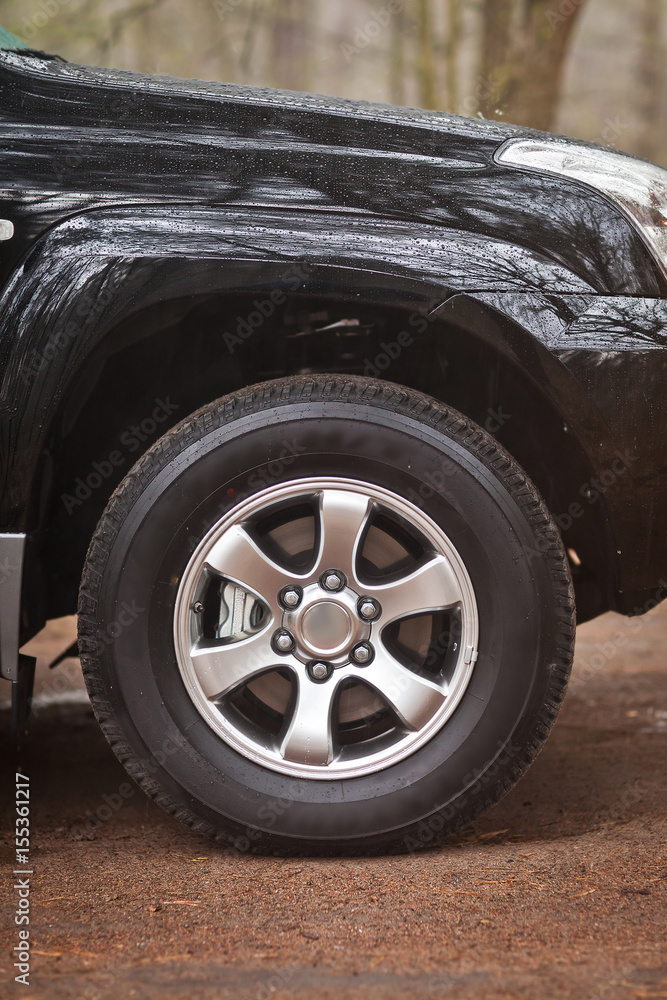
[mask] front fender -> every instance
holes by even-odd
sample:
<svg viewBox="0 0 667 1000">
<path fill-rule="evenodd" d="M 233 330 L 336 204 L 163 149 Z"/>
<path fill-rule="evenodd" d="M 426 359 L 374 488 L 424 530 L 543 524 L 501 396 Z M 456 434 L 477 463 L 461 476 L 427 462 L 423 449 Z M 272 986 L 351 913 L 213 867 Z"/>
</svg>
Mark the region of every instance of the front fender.
<svg viewBox="0 0 667 1000">
<path fill-rule="evenodd" d="M 592 294 L 591 286 L 564 268 L 523 247 L 462 232 L 356 215 L 321 212 L 288 213 L 283 210 L 224 209 L 163 206 L 133 207 L 84 212 L 67 220 L 38 241 L 6 287 L 0 303 L 0 358 L 4 374 L 0 388 L 0 425 L 10 446 L 9 461 L 4 465 L 0 525 L 12 527 L 24 522 L 26 505 L 37 459 L 52 417 L 90 353 L 128 317 L 147 306 L 181 297 L 235 290 L 287 289 L 365 299 L 427 312 L 454 293 L 465 290 L 524 291 L 530 289 L 567 294 Z"/>
</svg>

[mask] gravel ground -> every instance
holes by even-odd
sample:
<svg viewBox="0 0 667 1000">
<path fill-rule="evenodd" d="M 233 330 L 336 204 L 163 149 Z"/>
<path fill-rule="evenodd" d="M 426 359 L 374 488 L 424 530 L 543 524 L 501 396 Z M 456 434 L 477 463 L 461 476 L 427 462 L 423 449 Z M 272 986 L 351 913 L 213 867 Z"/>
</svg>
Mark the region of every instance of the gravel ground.
<svg viewBox="0 0 667 1000">
<path fill-rule="evenodd" d="M 0 997 L 59 998 L 258 998 L 405 998 L 566 998 L 606 1000 L 667 997 L 665 811 L 667 712 L 667 609 L 659 608 L 643 619 L 626 620 L 611 614 L 579 628 L 575 671 L 562 713 L 547 746 L 519 785 L 476 824 L 445 844 L 409 856 L 366 859 L 265 859 L 226 852 L 182 828 L 132 785 L 98 731 L 83 690 L 77 661 L 69 659 L 49 673 L 45 664 L 72 641 L 73 618 L 52 623 L 31 645 L 39 660 L 36 713 L 20 751 L 20 766 L 31 778 L 32 865 L 30 986 L 13 983 L 12 948 L 17 943 L 12 886 L 14 812 L 5 812 L 0 850 L 6 863 L 0 929 Z M 2 801 L 13 800 L 13 757 L 7 709 L 0 713 L 5 768 Z"/>
</svg>

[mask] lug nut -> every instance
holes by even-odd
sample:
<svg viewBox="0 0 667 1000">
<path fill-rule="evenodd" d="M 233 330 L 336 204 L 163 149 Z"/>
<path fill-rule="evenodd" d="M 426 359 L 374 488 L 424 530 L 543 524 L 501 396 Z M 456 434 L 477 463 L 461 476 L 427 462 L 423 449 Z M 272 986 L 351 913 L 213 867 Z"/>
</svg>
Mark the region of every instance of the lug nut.
<svg viewBox="0 0 667 1000">
<path fill-rule="evenodd" d="M 358 605 L 358 611 L 360 616 L 367 621 L 371 621 L 375 619 L 379 616 L 381 610 L 378 602 L 371 598 L 365 597 L 359 600 Z"/>
<path fill-rule="evenodd" d="M 289 610 L 293 610 L 300 604 L 302 596 L 302 592 L 300 588 L 291 586 L 283 589 L 279 596 L 281 604 Z"/>
<path fill-rule="evenodd" d="M 374 651 L 372 646 L 368 643 L 363 642 L 354 647 L 351 653 L 351 657 L 354 662 L 360 665 L 367 665 L 374 659 Z"/>
<path fill-rule="evenodd" d="M 290 653 L 294 648 L 295 643 L 292 634 L 284 629 L 279 629 L 274 633 L 273 640 L 274 649 L 278 652 L 284 654 Z"/>
<path fill-rule="evenodd" d="M 327 680 L 332 673 L 332 669 L 330 665 L 326 663 L 317 661 L 308 665 L 307 670 L 309 675 L 314 681 L 319 682 Z"/>
<path fill-rule="evenodd" d="M 343 575 L 335 570 L 329 570 L 323 574 L 320 581 L 323 588 L 332 592 L 336 592 L 342 590 L 345 585 L 345 579 Z"/>
</svg>

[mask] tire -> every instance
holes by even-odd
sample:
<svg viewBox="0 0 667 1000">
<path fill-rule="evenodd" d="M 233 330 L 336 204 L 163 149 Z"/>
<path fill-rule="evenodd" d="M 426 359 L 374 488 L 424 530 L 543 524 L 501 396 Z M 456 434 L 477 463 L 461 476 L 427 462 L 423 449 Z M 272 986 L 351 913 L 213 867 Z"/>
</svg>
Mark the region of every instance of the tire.
<svg viewBox="0 0 667 1000">
<path fill-rule="evenodd" d="M 79 595 L 79 642 L 84 674 L 97 719 L 125 769 L 158 804 L 197 831 L 245 851 L 264 853 L 368 853 L 419 849 L 470 822 L 511 788 L 543 745 L 562 701 L 572 660 L 575 621 L 572 584 L 560 536 L 535 488 L 511 457 L 480 427 L 430 397 L 386 382 L 356 377 L 323 375 L 283 379 L 255 386 L 209 404 L 167 433 L 136 464 L 113 495 L 91 540 Z"/>
</svg>

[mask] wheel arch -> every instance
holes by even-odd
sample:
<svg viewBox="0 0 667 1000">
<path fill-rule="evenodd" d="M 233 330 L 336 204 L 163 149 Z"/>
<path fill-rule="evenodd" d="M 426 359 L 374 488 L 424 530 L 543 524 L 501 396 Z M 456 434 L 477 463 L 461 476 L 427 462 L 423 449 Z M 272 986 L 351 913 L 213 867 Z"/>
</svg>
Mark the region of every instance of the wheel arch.
<svg viewBox="0 0 667 1000">
<path fill-rule="evenodd" d="M 575 519 L 566 512 L 595 472 L 569 413 L 563 414 L 556 393 L 557 378 L 572 380 L 548 351 L 501 313 L 468 296 L 452 296 L 433 310 L 427 300 L 413 310 L 397 304 L 391 296 L 370 301 L 313 289 L 294 291 L 251 338 L 212 359 L 210 349 L 231 326 L 222 317 L 248 316 L 257 300 L 256 290 L 174 299 L 166 326 L 164 308 L 148 306 L 122 322 L 90 358 L 50 422 L 48 462 L 52 471 L 45 509 L 45 572 L 52 581 L 48 589 L 68 604 L 52 608 L 50 614 L 70 611 L 86 545 L 113 489 L 135 461 L 167 428 L 210 400 L 268 379 L 308 371 L 373 375 L 423 391 L 460 410 L 493 433 L 535 481 L 559 522 L 566 545 L 577 553 L 583 566 L 573 568 L 582 620 L 613 606 L 614 578 L 607 508 L 602 502 Z M 360 350 L 350 351 L 345 338 L 314 331 L 291 339 L 279 324 L 300 310 L 321 315 L 328 310 L 327 320 L 380 318 L 380 330 L 364 337 Z M 66 550 L 77 550 L 70 585 L 50 576 L 61 564 Z M 286 344 L 305 344 L 298 357 L 284 348 Z M 591 407 L 581 400 L 587 414 Z"/>
</svg>

